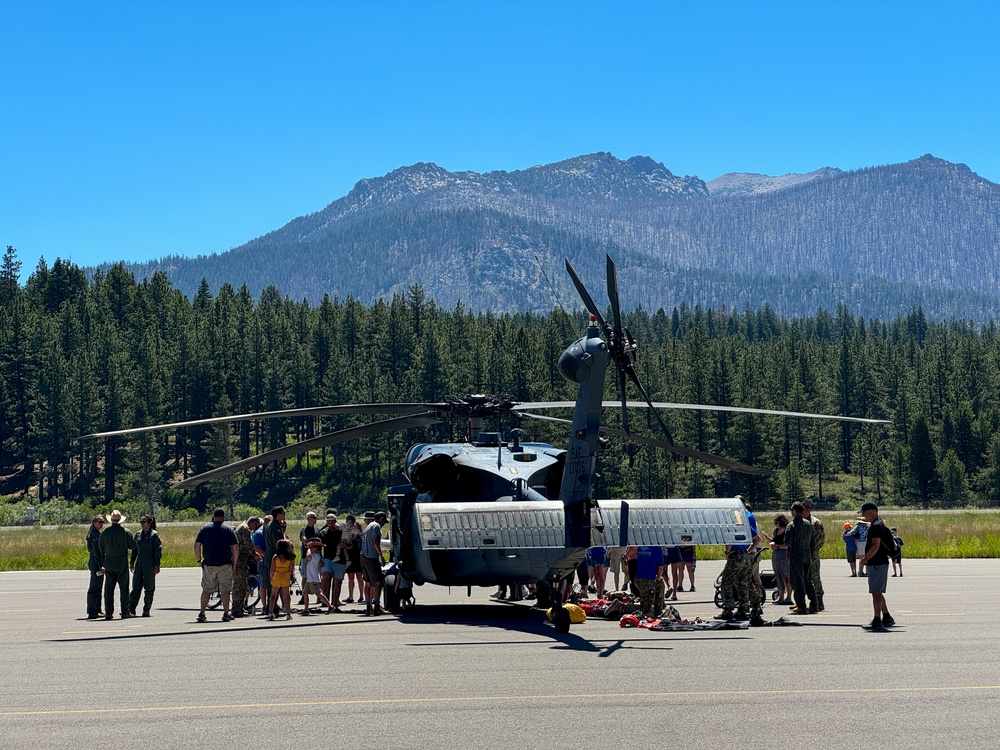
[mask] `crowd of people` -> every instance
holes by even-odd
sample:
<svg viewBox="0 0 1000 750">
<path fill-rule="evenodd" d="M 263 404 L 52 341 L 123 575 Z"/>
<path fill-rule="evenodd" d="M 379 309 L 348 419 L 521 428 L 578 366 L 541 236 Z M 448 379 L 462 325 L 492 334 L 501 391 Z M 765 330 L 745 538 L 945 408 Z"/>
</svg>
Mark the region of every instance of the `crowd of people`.
<svg viewBox="0 0 1000 750">
<path fill-rule="evenodd" d="M 290 590 L 298 572 L 302 595 L 300 614 L 311 615 L 310 596 L 325 605 L 327 613 L 337 612 L 342 605 L 357 602 L 366 604 L 366 616 L 383 615 L 380 603 L 385 557 L 381 547 L 382 528 L 388 520 L 385 512 L 365 512 L 364 528 L 352 514 L 341 524 L 335 507 L 327 509 L 325 526 L 317 527 L 318 514 L 310 511 L 299 535 L 299 555 L 288 535 L 285 508 L 277 505 L 263 519 L 254 515 L 233 528 L 226 521 L 224 509 L 216 508 L 211 521 L 199 529 L 194 544 L 194 557 L 201 570 L 201 592 L 198 622 L 207 622 L 207 609 L 213 595 L 218 594 L 223 609 L 222 620 L 226 622 L 253 614 L 247 607 L 251 575 L 256 576 L 266 619 L 292 618 Z M 93 517 L 85 539 L 90 577 L 87 598 L 87 619 L 115 619 L 115 594 L 118 593 L 121 619 L 137 616 L 137 608 L 142 597 L 141 617 L 150 617 L 163 550 L 153 515 L 143 515 L 140 520 L 141 530 L 132 534 L 123 526 L 126 516 L 117 508 L 105 517 L 99 514 Z M 348 596 L 341 600 L 345 578 Z"/>
<path fill-rule="evenodd" d="M 789 514 L 777 513 L 772 518 L 774 526 L 770 534 L 760 529 L 751 506 L 744 501 L 750 532 L 750 544 L 726 546 L 726 561 L 718 584 L 723 609 L 715 619 L 729 621 L 749 621 L 750 626 L 763 626 L 763 587 L 759 570 L 760 554 L 765 541 L 770 550 L 776 590 L 774 604 L 789 605 L 789 614 L 808 615 L 825 610 L 820 554 L 826 540 L 825 525 L 814 514 L 810 502 L 793 502 Z M 616 592 L 629 591 L 637 597 L 642 617 L 653 619 L 684 591 L 684 575 L 688 577 L 689 591 L 695 591 L 696 548 L 679 546 L 634 546 L 625 548 L 593 547 L 588 550 L 585 567 L 577 572 L 583 585 L 585 569 L 589 578 L 589 591 L 600 596 L 614 596 Z M 870 627 L 886 627 L 896 624 L 885 605 L 886 574 L 891 561 L 894 575 L 902 575 L 901 540 L 896 528 L 886 529 L 873 503 L 864 503 L 856 523 L 846 523 L 844 534 L 852 576 L 868 577 L 874 612 Z M 520 587 L 504 587 L 493 597 L 504 598 L 520 598 Z M 607 591 L 607 575 L 613 574 L 613 591 Z M 571 598 L 567 587 L 564 591 L 564 600 Z"/>
<path fill-rule="evenodd" d="M 250 575 L 256 574 L 267 620 L 292 619 L 291 592 L 297 562 L 303 615 L 311 615 L 310 596 L 325 606 L 327 615 L 354 601 L 365 604 L 367 616 L 384 614 L 380 604 L 385 559 L 381 544 L 381 531 L 388 518 L 383 511 L 365 513 L 364 526 L 351 514 L 341 524 L 336 508 L 327 508 L 323 526 L 311 510 L 299 532 L 299 555 L 288 535 L 285 508 L 276 505 L 266 517 L 252 516 L 234 528 L 225 523 L 225 510 L 216 508 L 212 520 L 200 529 L 194 543 L 195 558 L 202 571 L 199 623 L 207 621 L 206 609 L 214 592 L 220 594 L 224 622 L 251 615 L 247 608 Z M 825 610 L 820 557 L 826 530 L 808 502 L 796 502 L 790 507 L 791 521 L 785 513 L 774 514 L 772 534 L 760 530 L 750 504 L 745 503 L 750 532 L 749 544 L 727 546 L 720 586 L 723 608 L 718 620 L 749 620 L 750 626 L 764 626 L 759 565 L 763 537 L 771 551 L 778 604 L 789 604 L 791 614 L 810 614 Z M 125 515 L 114 509 L 108 516 L 94 515 L 85 541 L 89 552 L 90 583 L 87 595 L 87 619 L 114 619 L 116 588 L 122 619 L 136 616 L 140 598 L 144 601 L 140 616 L 150 616 L 163 551 L 153 516 L 142 515 L 141 530 L 131 535 L 124 527 Z M 686 574 L 690 593 L 695 591 L 696 550 L 694 546 L 591 547 L 576 574 L 582 591 L 605 595 L 610 573 L 615 591 L 632 590 L 644 615 L 652 617 L 683 591 Z M 902 538 L 882 522 L 875 503 L 863 503 L 857 522 L 844 524 L 843 538 L 852 577 L 867 577 L 875 614 L 869 626 L 877 628 L 895 625 L 884 598 L 890 561 L 893 577 L 902 575 Z M 534 597 L 519 585 L 501 587 L 493 596 L 500 599 Z M 572 590 L 572 576 L 561 591 L 566 601 Z M 348 596 L 342 599 L 346 579 Z"/>
</svg>

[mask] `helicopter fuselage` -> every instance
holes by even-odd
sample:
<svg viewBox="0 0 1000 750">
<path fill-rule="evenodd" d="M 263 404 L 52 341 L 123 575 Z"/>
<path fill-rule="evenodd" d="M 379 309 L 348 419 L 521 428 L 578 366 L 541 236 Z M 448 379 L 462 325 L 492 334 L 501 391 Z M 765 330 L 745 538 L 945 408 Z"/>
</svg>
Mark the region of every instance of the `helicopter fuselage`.
<svg viewBox="0 0 1000 750">
<path fill-rule="evenodd" d="M 451 444 L 419 444 L 412 447 L 407 455 L 406 472 L 413 483 L 394 488 L 391 494 L 393 553 L 407 580 L 445 585 L 493 585 L 543 580 L 566 575 L 580 563 L 587 548 L 567 547 L 565 506 L 558 498 L 566 452 L 544 443 L 505 443 L 497 433 L 481 433 L 470 442 Z"/>
</svg>

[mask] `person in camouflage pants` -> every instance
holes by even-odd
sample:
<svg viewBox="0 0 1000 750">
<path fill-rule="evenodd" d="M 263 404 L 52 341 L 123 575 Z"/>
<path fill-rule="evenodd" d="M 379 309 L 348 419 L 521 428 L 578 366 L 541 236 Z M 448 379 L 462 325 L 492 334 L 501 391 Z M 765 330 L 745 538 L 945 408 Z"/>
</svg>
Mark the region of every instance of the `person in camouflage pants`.
<svg viewBox="0 0 1000 750">
<path fill-rule="evenodd" d="M 649 619 L 656 617 L 659 613 L 662 600 L 662 594 L 658 597 L 658 586 L 663 574 L 664 558 L 662 548 L 658 546 L 639 546 L 636 551 L 636 576 L 633 582 L 638 592 L 643 616 Z"/>
<path fill-rule="evenodd" d="M 721 584 L 721 589 L 723 596 L 723 615 L 729 615 L 723 619 L 746 619 L 752 607 L 753 596 L 752 573 L 752 556 L 745 551 L 730 551 L 727 555 L 726 563 L 722 573 Z"/>
<path fill-rule="evenodd" d="M 243 617 L 246 613 L 245 607 L 248 595 L 248 574 L 251 561 L 256 562 L 256 554 L 252 540 L 252 534 L 260 526 L 260 519 L 252 516 L 237 527 L 235 531 L 239 549 L 237 563 L 234 578 L 232 612 L 233 617 Z"/>
<path fill-rule="evenodd" d="M 823 599 L 824 591 L 820 575 L 820 553 L 825 541 L 825 528 L 821 520 L 812 515 L 812 508 L 810 502 L 803 502 L 804 511 L 803 516 L 806 521 L 812 525 L 811 559 L 811 576 L 816 595 L 816 607 L 820 611 L 825 610 Z"/>
<path fill-rule="evenodd" d="M 751 540 L 751 545 L 731 545 L 726 548 L 727 560 L 721 578 L 721 589 L 723 597 L 723 612 L 715 617 L 721 620 L 745 619 L 749 617 L 752 627 L 764 625 L 760 598 L 753 584 L 752 576 L 755 553 L 760 543 L 760 538 L 757 523 L 751 507 L 740 495 L 735 496 L 744 503 Z"/>
</svg>

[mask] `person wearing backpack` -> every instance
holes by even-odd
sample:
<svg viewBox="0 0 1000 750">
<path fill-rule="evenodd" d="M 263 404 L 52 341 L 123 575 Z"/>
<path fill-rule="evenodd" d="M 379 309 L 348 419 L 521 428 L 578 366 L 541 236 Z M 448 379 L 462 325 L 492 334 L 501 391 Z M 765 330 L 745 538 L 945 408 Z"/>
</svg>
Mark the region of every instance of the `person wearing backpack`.
<svg viewBox="0 0 1000 750">
<path fill-rule="evenodd" d="M 869 524 L 865 554 L 859 562 L 868 568 L 868 587 L 872 597 L 874 616 L 870 624 L 871 629 L 879 629 L 897 624 L 888 610 L 885 598 L 890 557 L 895 549 L 895 542 L 891 533 L 878 514 L 878 505 L 869 501 L 861 506 L 861 514 Z"/>
<path fill-rule="evenodd" d="M 893 527 L 890 529 L 895 543 L 895 548 L 891 555 L 892 565 L 893 570 L 892 577 L 896 577 L 898 567 L 898 576 L 902 578 L 903 574 L 902 561 L 901 557 L 902 547 L 904 543 L 898 534 L 897 528 Z"/>
</svg>

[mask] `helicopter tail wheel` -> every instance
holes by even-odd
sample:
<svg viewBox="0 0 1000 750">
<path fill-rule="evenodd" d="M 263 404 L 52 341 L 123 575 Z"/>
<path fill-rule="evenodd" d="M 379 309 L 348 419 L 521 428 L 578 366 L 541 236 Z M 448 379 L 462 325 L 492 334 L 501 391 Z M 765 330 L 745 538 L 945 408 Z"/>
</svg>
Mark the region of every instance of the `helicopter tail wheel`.
<svg viewBox="0 0 1000 750">
<path fill-rule="evenodd" d="M 569 632 L 570 628 L 570 615 L 568 610 L 561 605 L 553 606 L 552 613 L 552 620 L 556 633 L 565 634 Z"/>
<path fill-rule="evenodd" d="M 714 601 L 715 605 L 719 608 L 723 608 L 724 600 L 722 591 L 720 586 L 720 588 L 716 588 L 715 592 Z"/>
</svg>

